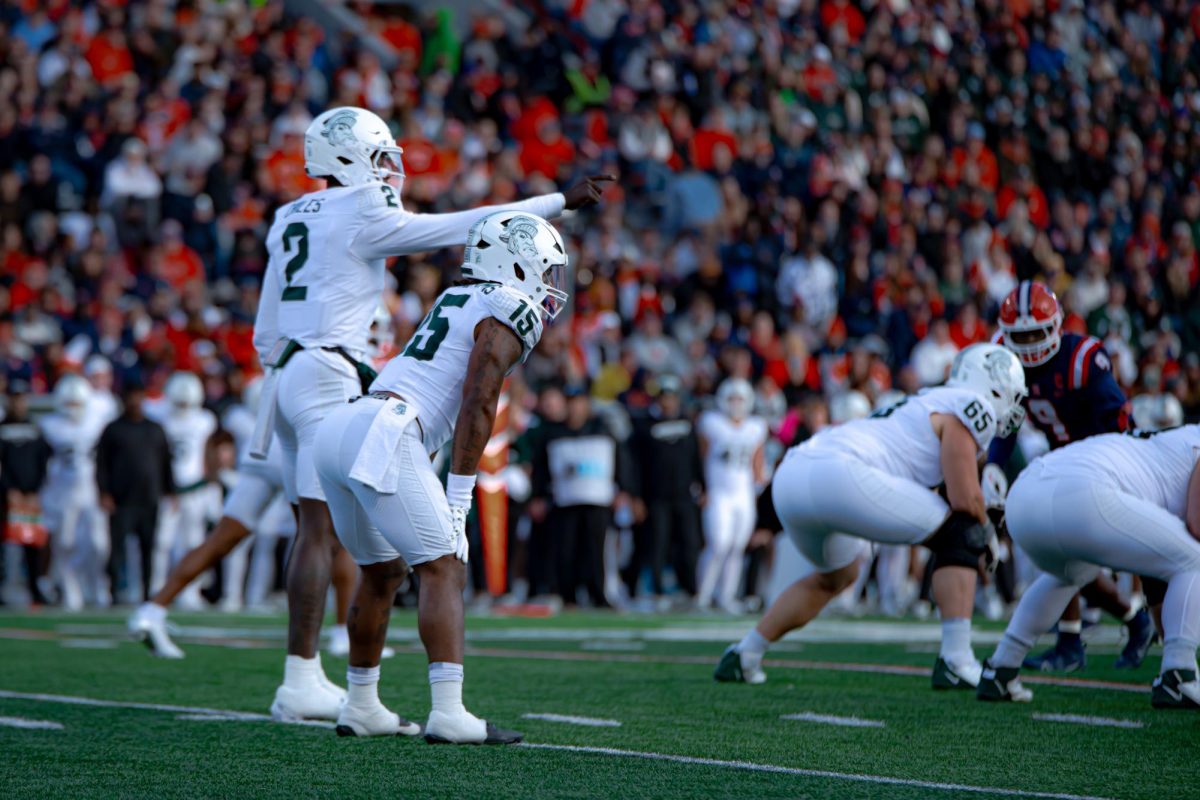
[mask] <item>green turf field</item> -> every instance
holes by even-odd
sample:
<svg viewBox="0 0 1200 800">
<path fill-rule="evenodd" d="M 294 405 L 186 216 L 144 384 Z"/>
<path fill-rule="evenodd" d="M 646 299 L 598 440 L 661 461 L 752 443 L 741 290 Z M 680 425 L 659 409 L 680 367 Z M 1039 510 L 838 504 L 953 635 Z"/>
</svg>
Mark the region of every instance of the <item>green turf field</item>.
<svg viewBox="0 0 1200 800">
<path fill-rule="evenodd" d="M 174 614 L 188 659 L 174 663 L 151 658 L 141 645 L 123 640 L 123 616 L 40 613 L 0 615 L 0 797 L 398 797 L 843 798 L 1038 797 L 1183 798 L 1200 796 L 1200 752 L 1194 743 L 1200 716 L 1151 710 L 1147 688 L 1157 668 L 1158 651 L 1135 673 L 1112 670 L 1116 636 L 1109 630 L 1089 650 L 1089 669 L 1075 678 L 1092 686 L 1036 684 L 1033 705 L 979 704 L 970 693 L 932 693 L 926 673 L 936 653 L 937 624 L 818 620 L 805 638 L 787 640 L 770 653 L 767 685 L 714 685 L 711 669 L 722 649 L 750 621 L 716 617 L 563 614 L 546 620 L 470 617 L 465 699 L 473 712 L 525 732 L 528 745 L 508 748 L 431 747 L 418 739 L 340 739 L 327 727 L 276 724 L 264 718 L 282 670 L 282 617 Z M 381 697 L 392 709 L 419 720 L 428 712 L 428 686 L 412 613 L 396 613 L 391 629 L 398 655 L 384 663 Z M 1108 719 L 1109 725 L 1036 719 L 1034 714 L 1065 714 Z M 523 717 L 529 713 L 591 718 L 591 725 Z M 344 684 L 344 660 L 323 657 L 328 675 Z M 998 635 L 994 625 L 976 638 Z"/>
</svg>

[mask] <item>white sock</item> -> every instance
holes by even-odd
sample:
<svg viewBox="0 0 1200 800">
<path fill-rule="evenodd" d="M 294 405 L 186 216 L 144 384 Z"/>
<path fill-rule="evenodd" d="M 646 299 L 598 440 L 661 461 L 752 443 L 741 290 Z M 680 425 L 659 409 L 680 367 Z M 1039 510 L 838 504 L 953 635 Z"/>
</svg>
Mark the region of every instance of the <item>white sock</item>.
<svg viewBox="0 0 1200 800">
<path fill-rule="evenodd" d="M 151 621 L 156 622 L 164 622 L 167 615 L 167 610 L 165 607 L 152 602 L 146 602 L 141 607 L 141 614 Z"/>
<path fill-rule="evenodd" d="M 298 688 L 307 686 L 320 684 L 320 677 L 323 673 L 319 655 L 311 659 L 306 659 L 300 656 L 290 654 L 286 656 L 285 667 L 284 685 Z"/>
<path fill-rule="evenodd" d="M 941 657 L 946 660 L 960 663 L 974 661 L 974 656 L 971 646 L 971 620 L 967 618 L 955 618 L 942 620 L 942 639 L 940 653 Z"/>
<path fill-rule="evenodd" d="M 1162 662 L 1162 671 L 1174 669 L 1197 670 L 1196 651 L 1200 641 L 1200 572 L 1184 572 L 1170 578 L 1163 606 L 1164 648 Z"/>
<path fill-rule="evenodd" d="M 462 700 L 462 692 L 464 677 L 463 665 L 451 662 L 431 662 L 429 666 L 429 680 L 431 688 L 432 710 L 450 714 L 457 713 L 465 711 Z"/>
<path fill-rule="evenodd" d="M 347 672 L 348 691 L 347 704 L 363 707 L 374 706 L 380 704 L 377 691 L 380 675 L 380 666 L 366 668 L 349 666 Z"/>
<path fill-rule="evenodd" d="M 770 644 L 756 629 L 751 629 L 743 638 L 736 647 L 737 652 L 752 655 L 761 656 L 766 652 Z"/>
</svg>

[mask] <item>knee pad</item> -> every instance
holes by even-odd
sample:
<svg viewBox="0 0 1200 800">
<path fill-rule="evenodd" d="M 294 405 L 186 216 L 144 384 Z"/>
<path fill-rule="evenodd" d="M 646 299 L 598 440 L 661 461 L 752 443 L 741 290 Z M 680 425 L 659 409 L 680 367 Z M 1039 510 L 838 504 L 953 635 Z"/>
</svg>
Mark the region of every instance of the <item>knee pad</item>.
<svg viewBox="0 0 1200 800">
<path fill-rule="evenodd" d="M 952 511 L 940 528 L 924 544 L 933 552 L 933 570 L 951 566 L 959 566 L 974 569 L 978 567 L 980 556 L 988 553 L 992 555 L 988 565 L 995 563 L 998 543 L 995 529 L 991 522 L 982 523 L 973 516 L 963 511 Z"/>
<path fill-rule="evenodd" d="M 1167 582 L 1154 577 L 1142 576 L 1142 587 L 1146 600 L 1148 606 L 1157 606 L 1163 603 L 1168 586 Z"/>
</svg>

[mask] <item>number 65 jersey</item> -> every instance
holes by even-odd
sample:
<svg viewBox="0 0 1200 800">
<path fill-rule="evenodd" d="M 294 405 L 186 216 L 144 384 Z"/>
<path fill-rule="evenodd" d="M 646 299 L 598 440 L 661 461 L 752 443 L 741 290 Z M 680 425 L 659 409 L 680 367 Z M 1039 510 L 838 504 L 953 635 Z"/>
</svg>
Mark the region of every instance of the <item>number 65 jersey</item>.
<svg viewBox="0 0 1200 800">
<path fill-rule="evenodd" d="M 399 355 L 390 360 L 371 385 L 371 390 L 394 392 L 416 407 L 427 452 L 432 453 L 441 448 L 452 436 L 462 402 L 463 386 L 475 340 L 475 329 L 480 322 L 491 317 L 512 329 L 523 345 L 522 362 L 541 338 L 543 327 L 541 314 L 529 298 L 514 289 L 495 283 L 481 283 L 453 287 L 443 292 L 416 330 Z"/>
<path fill-rule="evenodd" d="M 990 403 L 976 392 L 957 386 L 944 386 L 924 390 L 866 418 L 823 429 L 817 435 L 790 451 L 788 455 L 797 454 L 852 456 L 866 464 L 931 488 L 942 483 L 941 443 L 930 421 L 931 414 L 942 413 L 955 416 L 970 432 L 980 452 L 985 452 L 998 430 Z"/>
</svg>

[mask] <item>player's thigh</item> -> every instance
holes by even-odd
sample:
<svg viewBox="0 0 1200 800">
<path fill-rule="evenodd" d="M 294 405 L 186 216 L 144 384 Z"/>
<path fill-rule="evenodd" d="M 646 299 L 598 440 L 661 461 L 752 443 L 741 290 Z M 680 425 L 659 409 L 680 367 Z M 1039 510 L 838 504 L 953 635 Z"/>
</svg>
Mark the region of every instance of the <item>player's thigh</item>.
<svg viewBox="0 0 1200 800">
<path fill-rule="evenodd" d="M 1121 491 L 1093 486 L 1094 516 L 1077 545 L 1071 537 L 1065 546 L 1069 553 L 1093 554 L 1097 563 L 1113 569 L 1168 580 L 1178 573 L 1200 571 L 1200 544 L 1190 534 L 1183 520 L 1156 504 Z"/>
<path fill-rule="evenodd" d="M 756 517 L 756 500 L 753 494 L 745 493 L 738 496 L 732 508 L 731 526 L 737 541 L 744 546 L 753 533 Z"/>
<path fill-rule="evenodd" d="M 350 487 L 373 525 L 408 564 L 414 567 L 454 552 L 455 542 L 449 508 L 444 491 L 419 439 L 406 433 L 402 438 L 395 457 L 400 459 L 400 478 L 398 490 L 393 494 L 381 494 L 357 481 L 350 480 Z"/>
<path fill-rule="evenodd" d="M 297 355 L 284 369 L 278 385 L 279 412 L 294 437 L 296 451 L 294 473 L 296 497 L 324 501 L 324 494 L 317 475 L 314 447 L 320 423 L 332 412 L 360 393 L 361 386 L 358 378 L 349 365 L 331 353 L 305 351 Z M 279 431 L 283 440 L 283 426 Z"/>
<path fill-rule="evenodd" d="M 702 512 L 703 531 L 706 543 L 710 546 L 723 546 L 732 536 L 733 501 L 730 493 L 722 490 L 713 490 L 708 493 Z"/>
<path fill-rule="evenodd" d="M 242 473 L 226 500 L 222 512 L 222 516 L 234 519 L 244 527 L 253 530 L 277 492 L 276 487 L 255 473 Z"/>
<path fill-rule="evenodd" d="M 913 481 L 887 473 L 849 457 L 813 457 L 798 452 L 780 466 L 772 489 L 775 506 L 781 521 L 796 528 L 808 527 L 838 531 L 884 544 L 913 544 L 922 542 L 939 528 L 949 511 L 947 503 L 935 492 Z"/>
</svg>

